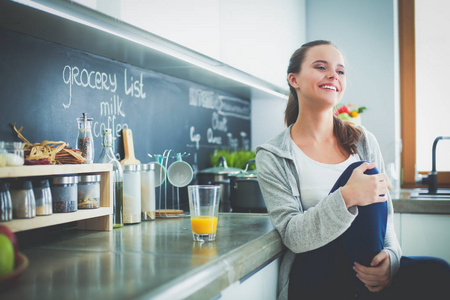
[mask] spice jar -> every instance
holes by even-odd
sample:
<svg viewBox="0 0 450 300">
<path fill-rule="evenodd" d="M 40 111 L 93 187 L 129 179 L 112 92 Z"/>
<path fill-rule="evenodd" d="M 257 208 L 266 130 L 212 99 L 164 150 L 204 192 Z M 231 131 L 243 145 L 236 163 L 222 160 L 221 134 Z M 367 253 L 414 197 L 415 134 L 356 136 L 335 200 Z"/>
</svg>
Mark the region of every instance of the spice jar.
<svg viewBox="0 0 450 300">
<path fill-rule="evenodd" d="M 0 221 L 3 222 L 12 220 L 13 218 L 12 202 L 9 189 L 7 183 L 3 182 L 0 182 Z"/>
<path fill-rule="evenodd" d="M 88 118 L 87 113 L 83 113 L 83 117 L 77 118 L 78 126 L 78 134 L 76 146 L 81 152 L 81 156 L 86 159 L 85 164 L 92 164 L 94 157 L 94 149 L 93 138 L 91 128 L 92 128 L 93 118 Z"/>
<path fill-rule="evenodd" d="M 100 203 L 100 187 L 101 175 L 81 175 L 78 179 L 78 209 L 94 208 L 98 208 Z"/>
<path fill-rule="evenodd" d="M 24 152 L 22 148 L 22 143 L 20 142 L 5 142 L 5 165 L 8 166 L 20 166 L 24 164 Z"/>
<path fill-rule="evenodd" d="M 33 190 L 35 198 L 36 204 L 36 214 L 41 216 L 46 215 L 50 215 L 53 213 L 52 204 L 52 197 L 49 183 L 49 179 L 37 179 L 33 181 Z"/>
<path fill-rule="evenodd" d="M 123 173 L 124 177 L 123 184 L 124 188 L 123 207 L 123 218 L 124 224 L 132 224 L 141 222 L 141 182 L 140 165 L 123 165 Z"/>
<path fill-rule="evenodd" d="M 77 211 L 77 192 L 78 176 L 56 176 L 51 179 L 51 190 L 53 206 L 53 213 L 62 213 L 73 212 Z"/>
<path fill-rule="evenodd" d="M 13 211 L 13 219 L 34 218 L 36 215 L 36 210 L 34 194 L 30 180 L 18 180 L 11 183 L 11 188 L 10 192 L 11 196 Z"/>
<path fill-rule="evenodd" d="M 2 167 L 6 165 L 5 157 L 6 151 L 4 147 L 5 143 L 2 141 L 0 141 L 0 167 Z"/>
<path fill-rule="evenodd" d="M 154 220 L 156 215 L 155 214 L 155 165 L 151 163 L 147 164 L 142 164 L 141 167 L 141 220 Z"/>
</svg>

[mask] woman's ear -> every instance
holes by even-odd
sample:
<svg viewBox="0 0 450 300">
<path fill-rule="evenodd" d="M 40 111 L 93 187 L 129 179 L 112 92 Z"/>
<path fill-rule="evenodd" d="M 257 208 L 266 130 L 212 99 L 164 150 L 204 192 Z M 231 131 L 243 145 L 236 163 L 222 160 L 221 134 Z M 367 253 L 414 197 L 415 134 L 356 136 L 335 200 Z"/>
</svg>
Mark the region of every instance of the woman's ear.
<svg viewBox="0 0 450 300">
<path fill-rule="evenodd" d="M 295 89 L 298 89 L 299 87 L 299 85 L 298 74 L 293 73 L 289 73 L 288 76 L 288 81 L 291 86 Z"/>
</svg>

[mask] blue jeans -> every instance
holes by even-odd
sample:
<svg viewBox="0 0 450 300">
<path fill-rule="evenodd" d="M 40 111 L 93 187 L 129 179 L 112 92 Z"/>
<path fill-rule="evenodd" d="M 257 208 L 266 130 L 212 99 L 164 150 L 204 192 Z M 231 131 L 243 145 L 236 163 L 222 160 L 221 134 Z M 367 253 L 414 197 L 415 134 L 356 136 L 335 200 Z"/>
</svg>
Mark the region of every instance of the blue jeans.
<svg viewBox="0 0 450 300">
<path fill-rule="evenodd" d="M 386 299 L 393 298 L 402 299 L 411 289 L 411 285 L 420 280 L 421 284 L 416 284 L 413 289 L 420 289 L 428 292 L 433 288 L 445 286 L 433 283 L 433 277 L 436 283 L 442 282 L 442 280 L 436 280 L 434 273 L 442 274 L 444 282 L 450 278 L 450 269 L 445 261 L 432 258 L 402 258 L 400 270 L 392 282 L 392 286 L 386 289 L 381 293 L 370 293 L 362 282 L 356 278 L 356 272 L 352 269 L 354 261 L 368 267 L 374 256 L 384 248 L 387 218 L 387 202 L 358 207 L 358 215 L 346 232 L 323 247 L 303 253 L 297 254 L 290 272 L 289 299 L 350 299 L 356 296 L 363 299 Z M 345 185 L 354 169 L 364 162 L 360 161 L 352 164 L 344 171 L 331 190 L 330 193 Z M 378 170 L 374 168 L 366 171 L 365 174 L 378 174 Z M 417 292 L 411 295 L 416 296 Z"/>
</svg>

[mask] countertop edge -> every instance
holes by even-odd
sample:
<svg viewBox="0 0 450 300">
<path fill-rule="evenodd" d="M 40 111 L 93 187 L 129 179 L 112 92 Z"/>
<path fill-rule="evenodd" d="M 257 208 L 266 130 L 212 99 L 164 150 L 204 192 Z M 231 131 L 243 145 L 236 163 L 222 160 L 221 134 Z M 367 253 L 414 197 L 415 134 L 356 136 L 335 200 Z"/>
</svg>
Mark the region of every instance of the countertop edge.
<svg viewBox="0 0 450 300">
<path fill-rule="evenodd" d="M 218 292 L 250 274 L 282 252 L 284 248 L 279 235 L 277 231 L 274 229 L 260 237 L 253 240 L 217 259 L 213 260 L 202 266 L 174 280 L 138 297 L 137 299 L 184 299 L 188 298 L 193 299 L 203 299 L 206 297 L 213 297 L 218 295 Z"/>
</svg>

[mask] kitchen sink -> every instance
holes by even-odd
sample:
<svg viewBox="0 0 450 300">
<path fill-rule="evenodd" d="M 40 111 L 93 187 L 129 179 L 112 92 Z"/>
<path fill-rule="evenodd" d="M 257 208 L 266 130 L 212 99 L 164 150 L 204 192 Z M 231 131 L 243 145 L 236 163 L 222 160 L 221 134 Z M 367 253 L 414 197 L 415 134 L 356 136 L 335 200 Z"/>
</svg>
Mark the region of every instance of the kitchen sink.
<svg viewBox="0 0 450 300">
<path fill-rule="evenodd" d="M 429 189 L 413 189 L 410 194 L 410 198 L 413 199 L 431 199 L 440 200 L 438 199 L 446 200 L 450 200 L 450 189 L 438 189 L 436 193 L 434 194 L 430 194 L 428 190 Z"/>
</svg>

